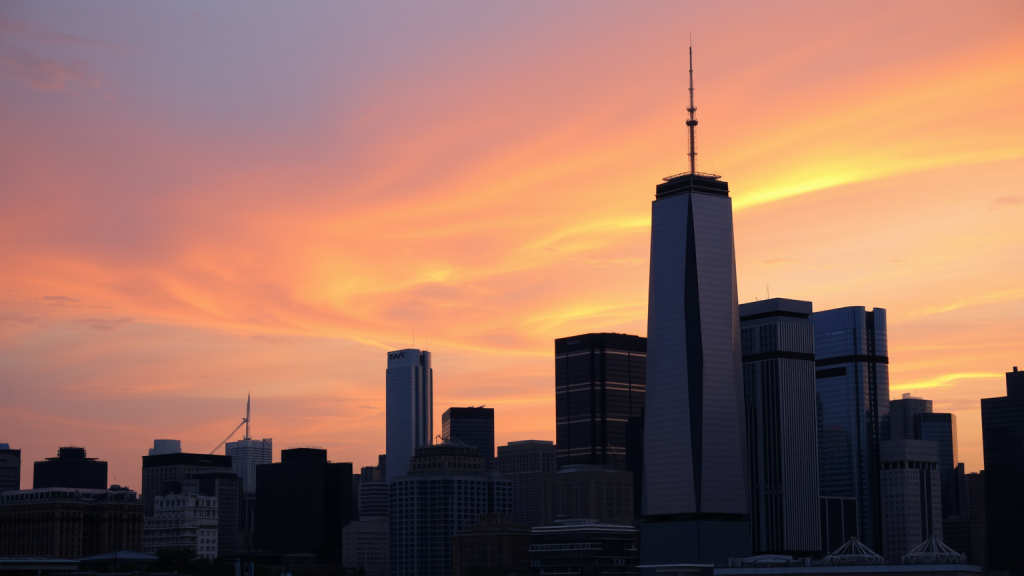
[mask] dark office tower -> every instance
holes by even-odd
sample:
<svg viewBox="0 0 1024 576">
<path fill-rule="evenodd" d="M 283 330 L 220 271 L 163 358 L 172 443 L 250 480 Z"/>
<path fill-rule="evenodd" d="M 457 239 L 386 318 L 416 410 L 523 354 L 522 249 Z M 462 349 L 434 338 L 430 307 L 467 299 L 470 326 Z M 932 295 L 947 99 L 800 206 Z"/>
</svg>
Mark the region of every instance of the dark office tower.
<svg viewBox="0 0 1024 576">
<path fill-rule="evenodd" d="M 932 413 L 932 401 L 913 396 L 909 393 L 904 393 L 901 399 L 889 401 L 889 430 L 888 439 L 883 432 L 883 440 L 890 439 L 894 440 L 903 439 L 920 439 L 918 424 L 920 415 Z"/>
<path fill-rule="evenodd" d="M 1021 560 L 1020 546 L 1024 539 L 1024 443 L 1024 372 L 1019 372 L 1016 366 L 1006 376 L 1006 397 L 981 399 L 985 471 L 985 492 L 988 547 L 988 569 L 1007 571 L 1013 576 L 1024 574 L 1024 564 Z"/>
<path fill-rule="evenodd" d="M 20 490 L 21 459 L 20 454 L 20 449 L 10 449 L 9 445 L 5 443 L 0 443 L 0 492 L 7 490 Z"/>
<path fill-rule="evenodd" d="M 58 456 L 34 463 L 33 489 L 56 487 L 94 489 L 103 490 L 107 488 L 107 477 L 108 463 L 94 458 L 87 458 L 85 448 L 67 446 L 58 448 Z"/>
<path fill-rule="evenodd" d="M 282 553 L 311 553 L 316 555 L 318 563 L 336 562 L 342 559 L 342 530 L 354 516 L 351 499 L 352 463 L 329 463 L 326 450 L 313 448 L 282 449 L 281 462 L 256 466 L 258 491 L 256 499 L 255 525 L 253 538 L 255 550 Z"/>
<path fill-rule="evenodd" d="M 499 446 L 497 461 L 501 476 L 512 481 L 512 507 L 513 519 L 517 523 L 533 526 L 541 525 L 541 475 L 555 471 L 556 450 L 552 441 L 533 440 L 512 441 L 506 446 Z"/>
<path fill-rule="evenodd" d="M 863 307 L 848 307 L 812 313 L 815 337 L 816 378 L 819 466 L 819 485 L 823 505 L 833 511 L 841 504 L 843 523 L 847 520 L 849 499 L 855 499 L 857 521 L 856 536 L 868 547 L 882 553 L 880 528 L 879 453 L 881 421 L 888 418 L 889 394 L 886 319 L 885 310 L 880 308 L 868 311 Z M 829 520 L 832 526 L 839 526 L 830 511 Z"/>
<path fill-rule="evenodd" d="M 958 458 L 956 416 L 949 413 L 933 413 L 929 412 L 917 414 L 917 439 L 936 442 L 938 449 L 938 468 L 941 484 L 941 515 L 943 519 L 960 515 L 959 479 L 957 474 Z"/>
<path fill-rule="evenodd" d="M 451 407 L 442 414 L 442 437 L 450 441 L 454 440 L 469 446 L 476 447 L 488 467 L 492 467 L 494 463 L 494 409 L 482 406 L 461 408 Z"/>
<path fill-rule="evenodd" d="M 814 333 L 810 317 L 813 310 L 811 302 L 776 298 L 739 305 L 748 460 L 750 483 L 752 544 L 755 553 L 809 554 L 819 552 L 821 545 L 816 428 Z"/>
<path fill-rule="evenodd" d="M 411 459 L 417 447 L 432 444 L 434 437 L 432 419 L 433 414 L 431 353 L 413 348 L 389 352 L 386 374 L 386 454 L 390 455 L 391 465 L 386 480 L 405 476 Z"/>
<path fill-rule="evenodd" d="M 596 333 L 555 339 L 556 367 L 556 432 L 557 464 L 559 468 L 570 465 L 605 465 L 620 469 L 625 469 L 625 426 L 629 417 L 639 415 L 644 403 L 646 376 L 646 361 L 647 341 L 643 337 L 614 333 Z"/>
<path fill-rule="evenodd" d="M 730 557 L 747 557 L 751 552 L 736 269 L 731 200 L 727 183 L 718 176 L 696 172 L 693 129 L 696 124 L 691 92 L 690 121 L 690 172 L 666 178 L 657 188 L 652 210 L 648 329 L 648 372 L 644 427 L 644 517 L 640 563 L 653 571 L 681 564 L 726 563 Z"/>
<path fill-rule="evenodd" d="M 154 512 L 154 500 L 156 495 L 165 493 L 165 484 L 171 482 L 180 484 L 188 479 L 190 474 L 202 471 L 232 472 L 232 465 L 230 456 L 187 453 L 166 453 L 142 456 L 142 493 L 141 498 L 143 502 L 146 516 L 152 516 Z"/>
</svg>

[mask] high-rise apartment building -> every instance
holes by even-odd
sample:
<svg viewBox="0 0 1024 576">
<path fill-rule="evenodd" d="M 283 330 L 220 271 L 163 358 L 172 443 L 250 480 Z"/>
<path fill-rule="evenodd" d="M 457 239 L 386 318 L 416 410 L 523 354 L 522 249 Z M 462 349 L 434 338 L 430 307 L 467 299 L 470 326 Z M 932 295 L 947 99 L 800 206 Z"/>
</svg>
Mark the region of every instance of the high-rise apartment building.
<svg viewBox="0 0 1024 576">
<path fill-rule="evenodd" d="M 739 305 L 749 475 L 750 481 L 752 545 L 755 553 L 805 554 L 818 552 L 821 547 L 819 504 L 816 401 L 815 388 L 814 333 L 810 317 L 813 311 L 812 302 L 776 298 Z"/>
<path fill-rule="evenodd" d="M 207 471 L 232 472 L 231 460 L 229 456 L 186 453 L 170 453 L 148 456 L 143 456 L 142 475 L 142 499 L 145 509 L 146 517 L 154 514 L 154 502 L 156 495 L 166 492 L 165 486 L 169 483 L 175 483 L 180 484 L 189 479 L 192 473 Z"/>
<path fill-rule="evenodd" d="M 848 307 L 812 313 L 815 340 L 816 386 L 818 418 L 819 484 L 823 508 L 831 511 L 826 526 L 830 530 L 847 524 L 851 498 L 855 501 L 857 521 L 856 536 L 871 549 L 881 550 L 879 514 L 881 506 L 879 486 L 879 443 L 881 439 L 882 421 L 888 418 L 889 392 L 886 311 L 880 307 L 868 312 L 864 307 Z M 831 535 L 826 544 L 835 540 Z"/>
<path fill-rule="evenodd" d="M 494 465 L 494 409 L 482 406 L 461 408 L 453 407 L 445 411 L 442 416 L 442 437 L 448 441 L 453 441 L 477 448 L 486 465 L 490 467 Z"/>
<path fill-rule="evenodd" d="M 739 320 L 732 210 L 728 184 L 718 176 L 697 172 L 693 133 L 696 122 L 690 102 L 690 171 L 664 179 L 657 187 L 652 213 L 647 356 L 647 379 L 644 426 L 644 517 L 640 565 L 663 574 L 682 564 L 728 563 L 728 558 L 747 557 L 751 553 Z"/>
<path fill-rule="evenodd" d="M 645 402 L 647 339 L 637 336 L 612 333 L 596 333 L 555 339 L 556 414 L 557 463 L 559 467 L 574 465 L 605 465 L 624 470 L 626 443 L 625 428 L 628 418 L 639 415 Z"/>
<path fill-rule="evenodd" d="M 985 491 L 987 535 L 988 569 L 1007 571 L 1014 576 L 1024 573 L 1024 564 L 1019 547 L 1024 540 L 1024 469 L 1024 373 L 1015 368 L 1006 374 L 1006 397 L 981 399 L 985 471 Z"/>
<path fill-rule="evenodd" d="M 888 431 L 884 430 L 886 424 L 884 419 L 882 423 L 883 428 L 882 435 L 883 440 L 894 439 L 920 439 L 918 424 L 920 414 L 932 413 L 933 401 L 913 396 L 909 393 L 904 393 L 901 399 L 891 400 L 889 404 Z"/>
<path fill-rule="evenodd" d="M 89 489 L 102 490 L 107 488 L 107 477 L 108 463 L 94 458 L 86 458 L 86 448 L 65 446 L 58 449 L 58 456 L 34 463 L 33 489 L 56 487 Z"/>
<path fill-rule="evenodd" d="M 917 415 L 917 438 L 922 440 L 936 442 L 938 450 L 938 468 L 941 484 L 941 515 L 943 519 L 960 515 L 960 497 L 958 468 L 959 464 L 957 438 L 956 415 L 948 413 L 935 413 L 927 412 Z"/>
<path fill-rule="evenodd" d="M 0 443 L 0 493 L 7 490 L 20 490 L 21 462 L 21 449 L 11 449 L 8 443 Z"/>
<path fill-rule="evenodd" d="M 543 474 L 555 472 L 556 450 L 552 441 L 535 440 L 511 441 L 505 446 L 498 446 L 498 466 L 502 477 L 512 480 L 513 516 L 514 522 L 530 526 L 541 525 L 541 478 Z"/>
<path fill-rule="evenodd" d="M 386 376 L 386 453 L 388 457 L 387 481 L 406 476 L 410 460 L 418 447 L 433 444 L 432 410 L 432 381 L 431 352 L 414 349 L 406 349 L 389 352 Z"/>
<path fill-rule="evenodd" d="M 933 534 L 941 540 L 942 535 L 940 479 L 938 469 L 938 445 L 934 442 L 910 439 L 900 439 L 880 442 L 880 484 L 882 501 L 881 516 L 881 527 L 884 556 L 891 561 L 899 562 L 901 558 Z"/>
<path fill-rule="evenodd" d="M 484 514 L 510 514 L 512 502 L 512 481 L 500 477 L 497 471 L 487 469 L 476 448 L 447 443 L 419 446 L 410 462 L 407 476 L 389 479 L 390 496 L 389 519 L 390 573 L 394 576 L 448 576 L 452 574 L 452 537 L 478 521 Z"/>
</svg>

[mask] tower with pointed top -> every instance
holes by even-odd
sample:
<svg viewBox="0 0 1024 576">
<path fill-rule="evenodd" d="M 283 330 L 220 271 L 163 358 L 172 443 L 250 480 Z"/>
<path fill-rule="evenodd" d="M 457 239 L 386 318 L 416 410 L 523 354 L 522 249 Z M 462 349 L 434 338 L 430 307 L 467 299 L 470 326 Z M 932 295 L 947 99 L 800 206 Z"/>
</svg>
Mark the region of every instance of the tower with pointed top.
<svg viewBox="0 0 1024 576">
<path fill-rule="evenodd" d="M 665 572 L 684 564 L 726 564 L 729 557 L 746 557 L 751 553 L 748 503 L 739 321 L 732 211 L 728 185 L 718 176 L 697 171 L 694 131 L 696 124 L 690 48 L 689 171 L 665 178 L 657 187 L 653 203 L 649 297 L 646 409 L 644 428 L 643 513 L 641 563 L 645 571 Z"/>
<path fill-rule="evenodd" d="M 273 457 L 272 438 L 266 438 L 259 440 L 252 439 L 250 433 L 251 415 L 250 411 L 251 405 L 251 395 L 247 395 L 247 401 L 245 423 L 245 434 L 243 438 L 235 442 L 227 442 L 225 446 L 225 454 L 231 457 L 233 470 L 240 478 L 243 492 L 251 494 L 256 493 L 256 466 L 272 463 Z"/>
</svg>

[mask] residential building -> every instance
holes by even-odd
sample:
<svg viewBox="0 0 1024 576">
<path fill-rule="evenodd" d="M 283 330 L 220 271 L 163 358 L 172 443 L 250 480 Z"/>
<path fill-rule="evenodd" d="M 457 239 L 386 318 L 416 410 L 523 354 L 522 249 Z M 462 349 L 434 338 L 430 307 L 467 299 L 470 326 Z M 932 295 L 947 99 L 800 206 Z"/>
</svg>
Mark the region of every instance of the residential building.
<svg viewBox="0 0 1024 576">
<path fill-rule="evenodd" d="M 557 466 L 562 467 L 572 465 L 604 465 L 624 470 L 626 445 L 625 428 L 628 418 L 639 415 L 644 403 L 646 380 L 646 363 L 647 341 L 643 337 L 614 333 L 595 333 L 555 339 L 556 426 Z"/>
<path fill-rule="evenodd" d="M 529 549 L 531 538 L 531 527 L 513 522 L 510 515 L 483 515 L 478 523 L 466 526 L 463 531 L 453 536 L 452 560 L 452 576 L 474 576 L 480 574 L 486 574 L 490 576 L 507 575 L 525 575 L 530 573 Z"/>
<path fill-rule="evenodd" d="M 294 553 L 316 554 L 318 564 L 342 560 L 342 530 L 355 515 L 350 497 L 352 477 L 352 463 L 329 463 L 326 450 L 317 448 L 294 448 L 281 451 L 281 462 L 257 466 L 258 486 L 254 534 L 254 547 L 258 550 L 289 554 Z"/>
<path fill-rule="evenodd" d="M 640 574 L 637 564 L 638 558 L 638 530 L 630 525 L 615 525 L 596 522 L 591 520 L 562 521 L 554 526 L 533 527 L 531 536 L 530 557 L 532 574 Z M 686 573 L 699 574 L 700 566 L 690 568 Z"/>
<path fill-rule="evenodd" d="M 847 517 L 849 499 L 856 500 L 857 538 L 871 549 L 881 550 L 879 468 L 879 443 L 881 439 L 882 421 L 888 419 L 889 393 L 886 311 L 880 307 L 869 311 L 862 307 L 848 307 L 812 313 L 815 341 L 819 485 L 823 507 L 841 505 L 844 524 Z M 829 523 L 834 524 L 834 519 L 830 514 Z"/>
<path fill-rule="evenodd" d="M 541 519 L 543 525 L 551 525 L 562 520 L 591 519 L 610 524 L 631 524 L 634 518 L 632 473 L 598 466 L 572 466 L 563 468 L 558 472 L 541 475 Z"/>
<path fill-rule="evenodd" d="M 510 441 L 506 446 L 499 446 L 497 460 L 501 476 L 512 481 L 513 522 L 530 526 L 536 526 L 542 524 L 541 511 L 541 477 L 545 474 L 555 472 L 556 450 L 554 442 L 541 440 Z"/>
<path fill-rule="evenodd" d="M 414 349 L 407 349 L 389 352 L 386 376 L 386 451 L 390 461 L 386 474 L 387 481 L 406 476 L 411 458 L 418 447 L 433 444 L 433 420 L 431 352 Z"/>
<path fill-rule="evenodd" d="M 143 456 L 142 475 L 142 500 L 145 507 L 145 515 L 153 516 L 155 496 L 166 492 L 165 483 L 181 483 L 188 479 L 190 474 L 203 471 L 232 472 L 231 460 L 230 456 L 187 453 L 168 453 Z"/>
<path fill-rule="evenodd" d="M 408 475 L 389 480 L 390 495 L 389 516 L 390 573 L 394 576 L 449 576 L 452 572 L 452 537 L 469 525 L 478 523 L 481 516 L 487 514 L 510 514 L 512 504 L 512 482 L 499 476 L 498 472 L 487 469 L 476 448 L 449 443 L 419 446 L 409 464 Z"/>
<path fill-rule="evenodd" d="M 143 553 L 154 554 L 161 550 L 188 550 L 194 552 L 198 557 L 212 560 L 218 557 L 219 522 L 217 515 L 217 498 L 194 492 L 181 492 L 154 496 L 154 515 L 145 518 L 143 537 Z"/>
<path fill-rule="evenodd" d="M 1024 479 L 1024 373 L 1015 368 L 1006 374 L 1006 396 L 981 400 L 985 471 L 985 510 L 988 570 L 1006 571 L 1012 576 L 1024 574 L 1024 564 L 1019 547 L 1024 540 Z"/>
<path fill-rule="evenodd" d="M 696 171 L 696 150 L 691 146 L 690 171 L 666 178 L 657 186 L 652 211 L 647 357 L 647 380 L 644 423 L 644 518 L 640 564 L 654 571 L 684 564 L 726 563 L 730 557 L 747 557 L 751 554 L 745 421 L 732 206 L 728 184 L 717 176 Z M 692 135 L 696 122 L 692 113 L 687 123 Z"/>
<path fill-rule="evenodd" d="M 108 463 L 94 458 L 86 458 L 86 448 L 80 447 L 65 446 L 58 449 L 58 456 L 34 463 L 33 488 L 38 489 L 55 487 L 103 490 L 107 488 L 107 475 Z"/>
<path fill-rule="evenodd" d="M 495 462 L 494 421 L 494 409 L 482 406 L 461 408 L 453 407 L 445 411 L 442 416 L 442 437 L 448 441 L 457 441 L 469 446 L 476 447 L 488 467 L 493 467 Z"/>
<path fill-rule="evenodd" d="M 181 453 L 181 445 L 180 440 L 170 439 L 154 439 L 154 447 L 149 449 L 149 456 L 166 454 Z"/>
<path fill-rule="evenodd" d="M 20 490 L 21 464 L 21 449 L 11 449 L 8 443 L 0 443 L 0 492 L 11 490 Z"/>
<path fill-rule="evenodd" d="M 142 545 L 143 509 L 136 492 L 115 485 L 107 490 L 58 487 L 7 491 L 0 494 L 0 556 L 42 556 L 74 559 L 122 550 L 140 550 Z"/>
<path fill-rule="evenodd" d="M 917 415 L 917 439 L 936 442 L 938 449 L 938 467 L 941 484 L 941 517 L 944 519 L 960 515 L 960 496 L 958 470 L 959 463 L 958 456 L 956 415 L 949 413 L 936 413 L 927 412 Z"/>
<path fill-rule="evenodd" d="M 751 533 L 753 552 L 798 555 L 816 554 L 821 548 L 819 505 L 817 427 L 815 383 L 814 331 L 810 317 L 813 311 L 812 302 L 775 298 L 739 305 L 750 496 Z"/>
<path fill-rule="evenodd" d="M 883 429 L 882 434 L 882 440 L 894 439 L 920 439 L 919 430 L 919 419 L 922 414 L 930 414 L 933 410 L 933 401 L 913 396 L 909 393 L 903 393 L 902 398 L 889 401 L 888 433 Z M 883 428 L 885 424 L 883 419 Z"/>
<path fill-rule="evenodd" d="M 361 516 L 360 520 L 351 522 L 342 529 L 343 565 L 347 568 L 353 570 L 361 569 L 366 576 L 388 576 L 388 519 L 386 514 L 382 516 Z M 386 487 L 387 483 L 378 483 Z"/>
<path fill-rule="evenodd" d="M 901 558 L 931 536 L 942 537 L 941 500 L 941 482 L 938 469 L 939 456 L 937 442 L 909 439 L 881 441 L 880 446 L 882 512 L 881 517 L 884 556 L 891 561 L 899 562 Z"/>
</svg>

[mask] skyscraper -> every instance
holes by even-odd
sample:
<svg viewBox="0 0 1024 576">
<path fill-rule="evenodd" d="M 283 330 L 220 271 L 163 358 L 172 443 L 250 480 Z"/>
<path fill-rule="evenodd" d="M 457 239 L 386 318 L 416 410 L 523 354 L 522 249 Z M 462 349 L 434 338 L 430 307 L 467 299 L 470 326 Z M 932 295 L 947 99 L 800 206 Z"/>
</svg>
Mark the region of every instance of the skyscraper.
<svg viewBox="0 0 1024 576">
<path fill-rule="evenodd" d="M 893 439 L 920 439 L 918 424 L 920 414 L 932 413 L 933 401 L 913 396 L 909 393 L 904 393 L 901 399 L 889 401 L 889 423 L 888 438 L 883 429 L 882 440 Z"/>
<path fill-rule="evenodd" d="M 819 482 L 823 508 L 828 510 L 828 528 L 848 525 L 850 507 L 855 506 L 857 522 L 856 535 L 870 548 L 882 552 L 879 521 L 881 503 L 879 489 L 879 447 L 882 420 L 888 417 L 889 393 L 886 318 L 885 310 L 880 308 L 868 311 L 863 307 L 847 307 L 812 313 L 815 339 L 817 411 L 818 422 Z M 831 536 L 826 544 L 830 546 L 835 540 Z"/>
<path fill-rule="evenodd" d="M 881 531 L 885 558 L 896 562 L 930 536 L 942 537 L 940 480 L 938 472 L 938 446 L 935 442 L 911 439 L 900 439 L 880 442 L 880 490 L 882 498 L 881 519 Z"/>
<path fill-rule="evenodd" d="M 58 448 L 58 457 L 34 462 L 33 489 L 56 487 L 92 489 L 103 490 L 107 488 L 107 479 L 108 463 L 94 458 L 86 458 L 86 448 L 66 446 Z"/>
<path fill-rule="evenodd" d="M 20 490 L 21 460 L 21 449 L 10 449 L 9 444 L 4 443 L 0 443 L 0 492 L 7 490 Z"/>
<path fill-rule="evenodd" d="M 251 398 L 247 396 L 247 406 L 245 424 L 245 433 L 243 439 L 235 442 L 227 442 L 225 446 L 225 454 L 231 457 L 232 466 L 234 471 L 241 479 L 243 492 L 250 493 L 256 493 L 257 489 L 256 482 L 256 466 L 273 463 L 273 456 L 272 439 L 266 438 L 259 440 L 252 439 L 250 433 L 251 420 L 250 415 L 250 404 Z"/>
<path fill-rule="evenodd" d="M 541 476 L 555 471 L 555 446 L 551 441 L 533 440 L 511 441 L 507 446 L 498 446 L 498 467 L 502 476 L 511 480 L 513 484 L 512 495 L 514 522 L 530 526 L 541 525 Z"/>
<path fill-rule="evenodd" d="M 454 438 L 458 441 L 470 446 L 476 447 L 488 467 L 492 467 L 494 463 L 494 409 L 482 406 L 461 408 L 453 407 L 445 411 L 442 416 L 442 437 L 450 441 Z"/>
<path fill-rule="evenodd" d="M 581 464 L 590 465 L 606 465 L 619 469 L 625 469 L 626 423 L 631 416 L 639 416 L 644 404 L 646 377 L 646 360 L 647 342 L 643 337 L 614 333 L 597 333 L 555 339 L 556 409 L 556 433 L 557 463 L 559 467 Z"/>
<path fill-rule="evenodd" d="M 957 470 L 958 464 L 958 453 L 956 419 L 955 415 L 948 413 L 922 413 L 917 416 L 917 437 L 922 440 L 936 442 L 938 451 L 938 469 L 941 485 L 941 515 L 943 519 L 960 515 L 960 492 L 959 488 L 960 480 Z"/>
<path fill-rule="evenodd" d="M 413 348 L 388 352 L 388 363 L 386 375 L 386 453 L 388 457 L 387 481 L 406 476 L 410 460 L 418 446 L 431 445 L 433 438 L 432 413 L 432 380 L 431 353 Z"/>
<path fill-rule="evenodd" d="M 799 554 L 818 552 L 821 547 L 816 426 L 814 332 L 810 317 L 813 310 L 811 302 L 775 298 L 739 305 L 740 318 L 748 459 L 750 477 L 752 542 L 755 553 L 776 553 Z"/>
<path fill-rule="evenodd" d="M 1024 373 L 1015 368 L 1006 374 L 1006 397 L 981 399 L 985 471 L 985 486 L 986 524 L 988 569 L 1008 571 L 1013 576 L 1024 574 L 1024 565 L 1021 560 L 1019 547 L 1024 540 L 1024 492 L 1021 487 L 1024 483 Z"/>
<path fill-rule="evenodd" d="M 688 563 L 726 563 L 730 557 L 747 557 L 751 552 L 748 502 L 739 319 L 732 212 L 728 186 L 719 176 L 697 172 L 693 130 L 696 124 L 693 100 L 691 51 L 690 154 L 690 172 L 666 178 L 657 188 L 652 213 L 647 372 L 644 430 L 644 517 L 640 565 L 653 572 Z"/>
</svg>

